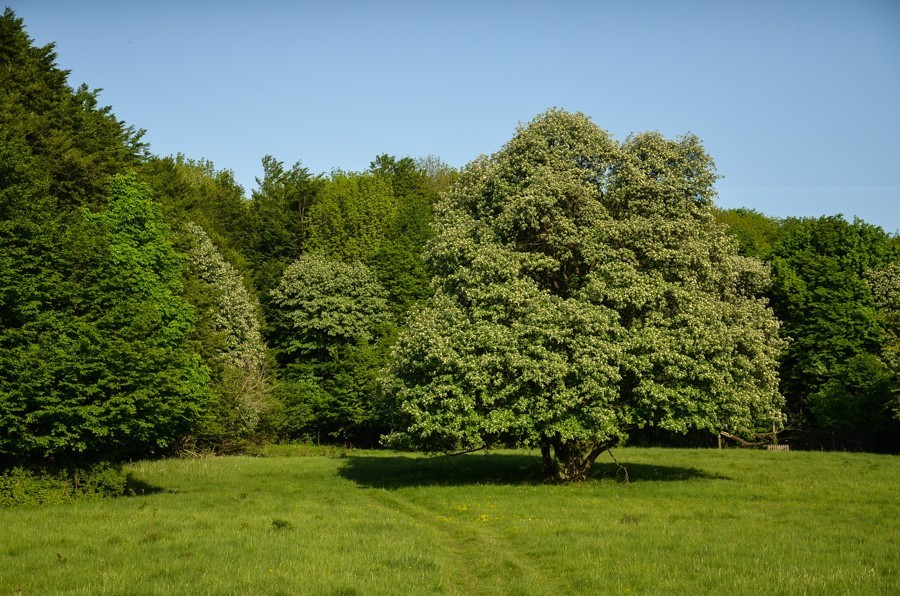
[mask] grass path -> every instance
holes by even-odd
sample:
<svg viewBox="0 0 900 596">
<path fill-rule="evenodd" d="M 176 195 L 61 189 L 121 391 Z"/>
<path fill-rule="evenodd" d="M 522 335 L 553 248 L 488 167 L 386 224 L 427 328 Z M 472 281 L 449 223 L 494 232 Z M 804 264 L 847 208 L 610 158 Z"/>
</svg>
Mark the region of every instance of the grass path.
<svg viewBox="0 0 900 596">
<path fill-rule="evenodd" d="M 385 452 L 354 452 L 347 456 L 327 450 L 270 449 L 266 456 L 139 462 L 128 467 L 138 496 L 99 502 L 0 511 L 0 594 L 518 594 L 579 593 L 890 594 L 900 593 L 900 458 L 865 454 L 641 449 L 617 449 L 617 458 L 628 467 L 632 482 L 627 487 L 611 480 L 616 468 L 605 461 L 589 483 L 560 486 L 539 483 L 540 456 L 519 452 L 428 458 Z"/>
<path fill-rule="evenodd" d="M 543 575 L 536 562 L 528 559 L 507 536 L 495 532 L 484 523 L 489 519 L 486 514 L 479 514 L 478 524 L 461 523 L 443 515 L 437 510 L 420 505 L 384 490 L 371 489 L 367 496 L 389 510 L 407 516 L 411 522 L 436 536 L 437 544 L 441 545 L 450 574 L 453 593 L 472 594 L 482 592 L 487 584 L 504 593 L 529 592 L 528 586 L 533 591 L 544 583 Z"/>
</svg>

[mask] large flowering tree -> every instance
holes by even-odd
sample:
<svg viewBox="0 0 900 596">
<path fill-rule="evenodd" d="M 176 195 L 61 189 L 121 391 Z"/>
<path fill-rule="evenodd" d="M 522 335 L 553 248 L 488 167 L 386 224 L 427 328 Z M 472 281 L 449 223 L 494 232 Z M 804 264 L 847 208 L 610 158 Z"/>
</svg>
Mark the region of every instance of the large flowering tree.
<svg viewBox="0 0 900 596">
<path fill-rule="evenodd" d="M 777 391 L 778 323 L 760 295 L 768 283 L 768 273 L 759 262 L 738 255 L 736 243 L 713 218 L 714 163 L 693 135 L 670 141 L 655 133 L 640 134 L 618 144 L 585 116 L 551 109 L 523 127 L 497 154 L 472 161 L 436 207 L 435 235 L 426 255 L 433 274 L 434 295 L 410 320 L 395 349 L 391 381 L 403 427 L 388 439 L 434 450 L 462 449 L 511 442 L 540 447 L 548 476 L 564 480 L 583 479 L 599 453 L 625 440 L 631 429 L 650 426 L 681 432 L 694 428 L 742 430 L 781 418 L 782 399 Z"/>
</svg>

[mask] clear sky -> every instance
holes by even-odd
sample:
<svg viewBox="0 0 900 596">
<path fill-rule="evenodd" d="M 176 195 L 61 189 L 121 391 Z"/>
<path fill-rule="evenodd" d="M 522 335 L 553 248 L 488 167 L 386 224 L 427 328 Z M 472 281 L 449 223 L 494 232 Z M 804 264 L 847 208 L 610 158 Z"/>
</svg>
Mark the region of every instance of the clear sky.
<svg viewBox="0 0 900 596">
<path fill-rule="evenodd" d="M 584 113 L 620 141 L 630 133 L 655 129 L 670 137 L 691 131 L 702 139 L 724 177 L 718 184 L 720 206 L 751 208 L 773 216 L 840 214 L 859 217 L 895 233 L 900 228 L 900 4 L 897 0 L 705 2 L 673 1 L 516 2 L 493 0 L 341 2 L 115 0 L 7 0 L 39 45 L 56 41 L 60 67 L 71 70 L 70 83 L 102 88 L 101 101 L 127 122 L 145 130 L 153 153 L 211 159 L 219 169 L 230 168 L 249 194 L 266 153 L 289 164 L 300 161 L 314 173 L 365 169 L 378 153 L 415 157 L 433 153 L 454 167 L 501 148 L 518 126 L 551 106 Z"/>
</svg>

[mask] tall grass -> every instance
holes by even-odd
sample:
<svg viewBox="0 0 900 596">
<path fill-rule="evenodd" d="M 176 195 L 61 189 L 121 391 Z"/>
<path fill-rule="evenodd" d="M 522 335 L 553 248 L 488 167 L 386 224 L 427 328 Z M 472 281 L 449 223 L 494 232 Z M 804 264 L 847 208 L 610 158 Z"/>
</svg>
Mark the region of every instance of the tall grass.
<svg viewBox="0 0 900 596">
<path fill-rule="evenodd" d="M 615 481 L 617 467 L 608 457 L 587 484 L 549 485 L 541 483 L 539 455 L 513 452 L 430 458 L 387 452 L 269 451 L 266 457 L 233 457 L 141 462 L 128 466 L 133 497 L 96 502 L 0 511 L 0 592 L 38 594 L 52 593 L 221 594 L 276 593 L 335 594 L 487 594 L 727 592 L 735 594 L 848 593 L 896 593 L 900 582 L 900 458 L 841 453 L 639 449 L 616 450 L 632 481 L 626 485 Z"/>
</svg>

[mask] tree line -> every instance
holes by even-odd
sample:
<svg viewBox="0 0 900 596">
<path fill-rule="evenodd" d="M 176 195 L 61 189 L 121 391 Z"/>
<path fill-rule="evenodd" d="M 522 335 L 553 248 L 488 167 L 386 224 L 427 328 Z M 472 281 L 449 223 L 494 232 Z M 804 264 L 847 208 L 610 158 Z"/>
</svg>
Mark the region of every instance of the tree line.
<svg viewBox="0 0 900 596">
<path fill-rule="evenodd" d="M 575 478 L 585 473 L 594 451 L 613 444 L 727 430 L 746 433 L 785 429 L 810 446 L 898 450 L 898 331 L 900 246 L 896 237 L 866 223 L 837 217 L 773 219 L 749 210 L 718 210 L 713 203 L 714 166 L 697 138 L 640 134 L 618 143 L 586 118 L 553 109 L 523 126 L 501 151 L 456 170 L 435 157 L 375 156 L 367 171 L 317 174 L 267 155 L 249 198 L 230 172 L 203 160 L 153 155 L 137 130 L 100 105 L 97 91 L 69 86 L 67 72 L 57 68 L 53 45 L 35 47 L 22 22 L 7 8 L 0 24 L 0 464 L 112 462 L 193 450 L 236 451 L 255 441 L 278 440 L 400 446 L 446 450 L 505 444 L 532 445 L 544 454 L 549 474 Z"/>
<path fill-rule="evenodd" d="M 765 294 L 781 324 L 780 335 L 788 340 L 779 362 L 781 392 L 785 395 L 789 429 L 793 429 L 796 441 L 812 447 L 858 449 L 896 452 L 900 447 L 900 342 L 900 238 L 861 220 L 847 221 L 841 216 L 775 219 L 747 209 L 732 209 L 717 214 L 739 242 L 741 252 L 770 266 L 773 283 Z"/>
</svg>

